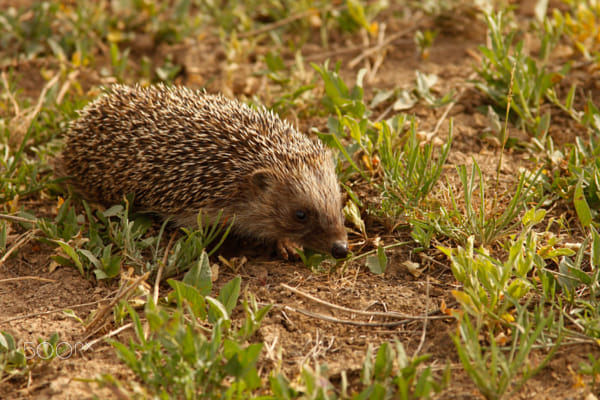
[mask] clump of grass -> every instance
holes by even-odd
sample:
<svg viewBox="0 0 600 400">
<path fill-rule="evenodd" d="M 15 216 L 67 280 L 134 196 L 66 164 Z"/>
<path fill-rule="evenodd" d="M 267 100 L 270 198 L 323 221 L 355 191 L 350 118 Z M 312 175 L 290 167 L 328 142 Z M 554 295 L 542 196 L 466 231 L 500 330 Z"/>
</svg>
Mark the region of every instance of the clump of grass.
<svg viewBox="0 0 600 400">
<path fill-rule="evenodd" d="M 550 137 L 546 143 L 545 149 L 542 154 L 546 167 L 545 174 L 542 181 L 546 192 L 554 199 L 563 199 L 573 204 L 581 226 L 590 227 L 592 223 L 598 221 L 598 214 L 597 210 L 600 205 L 600 186 L 598 177 L 600 177 L 600 139 L 592 137 L 587 141 L 578 137 L 573 144 L 568 144 L 561 148 L 557 148 Z M 587 109 L 594 109 L 594 106 Z"/>
<path fill-rule="evenodd" d="M 318 133 L 320 138 L 337 151 L 349 166 L 340 171 L 341 181 L 349 180 L 353 173 L 357 173 L 368 182 L 374 183 L 383 194 L 382 214 L 390 218 L 406 213 L 420 205 L 433 188 L 441 176 L 442 168 L 448 156 L 452 140 L 452 124 L 450 128 L 450 136 L 435 158 L 432 143 L 421 143 L 417 138 L 416 126 L 414 118 L 406 128 L 408 119 L 406 115 L 400 114 L 383 121 L 375 121 L 370 118 L 372 112 L 365 104 L 362 83 L 365 71 L 361 70 L 358 74 L 355 85 L 350 89 L 339 75 L 340 64 L 330 71 L 326 62 L 323 67 L 312 65 L 320 74 L 324 82 L 325 94 L 321 102 L 335 115 L 328 118 L 328 133 Z M 372 179 L 381 170 L 385 180 L 382 185 L 375 184 Z"/>
<path fill-rule="evenodd" d="M 542 105 L 546 95 L 559 79 L 556 78 L 567 73 L 569 67 L 565 66 L 561 71 L 555 73 L 550 71 L 547 65 L 549 55 L 562 33 L 562 26 L 556 26 L 548 25 L 549 30 L 542 30 L 542 46 L 539 56 L 540 62 L 525 53 L 523 40 L 513 45 L 518 30 L 513 28 L 506 32 L 508 21 L 507 13 L 499 13 L 486 15 L 486 20 L 490 39 L 491 47 L 478 47 L 483 56 L 482 64 L 476 70 L 482 80 L 475 83 L 477 88 L 489 96 L 502 113 L 509 105 L 509 92 L 514 93 L 510 106 L 511 114 L 517 116 L 519 124 L 537 137 L 543 136 L 547 131 L 550 118 L 549 113 L 543 113 Z"/>
<path fill-rule="evenodd" d="M 457 166 L 458 173 L 462 187 L 462 192 L 456 193 L 450 184 L 446 188 L 450 202 L 449 208 L 441 204 L 438 210 L 427 212 L 422 218 L 415 218 L 412 222 L 422 228 L 427 225 L 432 230 L 459 243 L 464 244 L 468 238 L 473 237 L 476 243 L 486 246 L 504 238 L 510 234 L 515 233 L 520 224 L 518 218 L 532 200 L 540 200 L 540 182 L 541 168 L 533 177 L 527 172 L 522 172 L 517 183 L 514 193 L 508 193 L 500 197 L 496 194 L 489 196 L 488 191 L 495 192 L 494 188 L 486 182 L 477 162 L 473 160 L 470 173 L 465 165 Z M 464 207 L 458 204 L 459 193 L 464 200 Z M 509 203 L 504 207 L 497 206 L 504 203 Z"/>
<path fill-rule="evenodd" d="M 73 349 L 70 345 L 60 342 L 60 336 L 56 333 L 51 334 L 48 339 L 38 338 L 37 342 L 25 342 L 19 345 L 17 341 L 9 332 L 0 331 L 0 384 L 12 379 L 25 378 L 40 364 L 46 364 L 57 358 L 65 359 L 71 356 Z"/>
<path fill-rule="evenodd" d="M 409 129 L 402 139 L 404 143 L 401 147 L 397 144 L 400 135 L 398 133 L 405 124 L 405 116 L 399 116 L 391 120 L 391 126 L 385 122 L 381 122 L 382 139 L 380 152 L 382 168 L 384 172 L 384 181 L 382 189 L 383 195 L 382 210 L 389 216 L 411 214 L 422 205 L 435 186 L 442 174 L 442 169 L 446 162 L 452 143 L 452 123 L 450 123 L 448 140 L 441 147 L 438 154 L 434 157 L 434 146 L 430 143 L 424 144 L 417 140 L 415 120 L 411 120 Z"/>
<path fill-rule="evenodd" d="M 408 357 L 401 342 L 383 343 L 379 348 L 374 358 L 370 346 L 367 352 L 361 374 L 361 381 L 356 394 L 349 393 L 347 376 L 344 370 L 341 374 L 341 384 L 339 390 L 331 381 L 326 364 L 318 364 L 314 367 L 304 366 L 299 382 L 302 390 L 294 389 L 288 379 L 282 373 L 270 377 L 270 387 L 273 395 L 266 398 L 271 399 L 323 398 L 334 399 L 382 399 L 396 398 L 404 400 L 413 399 L 427 399 L 440 392 L 449 384 L 450 376 L 450 369 L 446 368 L 441 378 L 434 377 L 431 367 L 425 367 L 425 362 L 431 358 L 427 355 Z"/>
<path fill-rule="evenodd" d="M 116 205 L 105 210 L 93 212 L 88 204 L 84 202 L 85 216 L 76 214 L 69 200 L 62 203 L 53 222 L 42 218 L 37 225 L 44 235 L 42 240 L 57 244 L 62 250 L 51 257 L 56 263 L 77 268 L 82 275 L 86 275 L 92 269 L 97 279 L 113 278 L 119 275 L 124 264 L 136 267 L 139 272 L 156 271 L 161 263 L 162 252 L 161 248 L 162 240 L 168 220 L 164 222 L 157 235 L 149 235 L 148 231 L 153 221 L 143 213 L 131 217 L 132 197 L 125 199 L 124 205 Z M 164 277 L 186 271 L 205 250 L 210 248 L 209 255 L 214 254 L 228 235 L 231 225 L 223 225 L 219 217 L 210 224 L 206 224 L 200 212 L 198 216 L 198 226 L 195 230 L 183 229 L 183 236 L 175 242 L 164 266 Z M 87 219 L 88 223 L 84 225 L 83 219 Z"/>
<path fill-rule="evenodd" d="M 125 305 L 134 325 L 135 340 L 126 345 L 116 341 L 112 341 L 118 355 L 144 385 L 142 392 L 149 396 L 185 398 L 221 398 L 235 395 L 239 398 L 247 398 L 262 385 L 257 373 L 256 365 L 263 343 L 243 344 L 257 329 L 271 307 L 259 308 L 252 297 L 243 303 L 246 317 L 238 329 L 232 323 L 231 314 L 239 299 L 241 279 L 237 277 L 221 288 L 217 299 L 209 296 L 212 290 L 211 269 L 205 252 L 197 264 L 185 275 L 182 281 L 167 280 L 172 289 L 168 296 L 173 307 L 148 302 L 145 309 L 145 322 L 129 304 Z M 97 381 L 103 385 L 120 386 L 125 384 L 106 374 Z"/>
<path fill-rule="evenodd" d="M 456 348 L 463 368 L 470 377 L 484 397 L 491 400 L 506 398 L 507 394 L 514 395 L 526 381 L 535 375 L 546 365 L 560 345 L 561 339 L 550 345 L 552 349 L 535 367 L 530 364 L 529 356 L 537 343 L 543 336 L 543 332 L 553 326 L 555 317 L 552 312 L 545 317 L 542 307 L 537 307 L 532 315 L 523 307 L 519 307 L 519 311 L 514 325 L 510 327 L 507 339 L 500 339 L 495 337 L 493 332 L 487 329 L 479 322 L 473 322 L 466 314 L 460 317 L 457 334 L 452 336 Z M 488 341 L 488 346 L 482 346 L 480 342 L 483 334 Z"/>
<path fill-rule="evenodd" d="M 79 103 L 63 98 L 58 99 L 60 74 L 57 74 L 47 82 L 35 103 L 31 104 L 30 100 L 19 96 L 15 87 L 18 81 L 14 75 L 1 73 L 2 85 L 6 90 L 6 97 L 2 103 L 2 107 L 12 112 L 0 116 L 0 201 L 5 211 L 15 211 L 6 209 L 10 202 L 16 199 L 23 199 L 38 193 L 53 182 L 48 161 L 57 149 L 54 140 L 69 118 L 74 114 L 74 109 Z"/>
<path fill-rule="evenodd" d="M 28 370 L 27 367 L 27 360 L 23 350 L 17 346 L 17 343 L 12 335 L 8 332 L 0 331 L 0 382 L 15 376 L 24 376 Z"/>
</svg>

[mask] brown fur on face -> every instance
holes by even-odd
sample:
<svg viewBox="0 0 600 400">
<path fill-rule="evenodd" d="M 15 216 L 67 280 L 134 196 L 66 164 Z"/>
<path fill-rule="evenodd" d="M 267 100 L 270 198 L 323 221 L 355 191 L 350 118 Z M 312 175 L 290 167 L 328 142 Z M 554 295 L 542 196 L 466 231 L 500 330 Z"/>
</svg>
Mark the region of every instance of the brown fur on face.
<svg viewBox="0 0 600 400">
<path fill-rule="evenodd" d="M 330 252 L 334 242 L 347 242 L 347 236 L 341 211 L 342 207 L 341 196 L 334 173 L 323 174 L 321 169 L 309 168 L 303 168 L 301 172 L 294 176 L 283 177 L 273 170 L 261 169 L 254 172 L 250 178 L 247 203 L 239 208 L 246 211 L 238 211 L 236 218 L 253 225 L 261 232 L 261 239 L 276 242 L 283 238 L 301 246 L 324 252 Z M 328 187 L 334 182 L 336 190 L 319 190 L 319 188 Z M 325 159 L 323 163 L 331 163 L 331 159 Z M 331 172 L 335 171 L 332 164 Z"/>
</svg>

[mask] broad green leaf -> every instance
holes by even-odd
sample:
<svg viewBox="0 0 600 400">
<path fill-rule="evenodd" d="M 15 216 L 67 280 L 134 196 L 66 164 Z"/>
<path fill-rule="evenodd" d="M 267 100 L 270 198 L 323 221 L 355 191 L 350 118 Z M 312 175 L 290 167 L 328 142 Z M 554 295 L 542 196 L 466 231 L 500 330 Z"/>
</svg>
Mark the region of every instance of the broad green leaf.
<svg viewBox="0 0 600 400">
<path fill-rule="evenodd" d="M 167 282 L 175 291 L 168 297 L 175 296 L 176 302 L 180 305 L 184 300 L 190 307 L 194 316 L 203 320 L 206 318 L 206 307 L 203 295 L 201 294 L 200 290 L 195 287 L 184 282 L 171 279 L 167 280 Z"/>
<path fill-rule="evenodd" d="M 77 268 L 82 275 L 84 274 L 84 270 L 83 265 L 76 250 L 68 244 L 65 242 L 61 240 L 55 240 L 54 242 L 58 244 L 61 248 L 71 259 L 75 264 Z"/>
<path fill-rule="evenodd" d="M 224 305 L 227 311 L 228 315 L 230 315 L 232 310 L 236 306 L 238 299 L 240 291 L 241 285 L 241 277 L 237 276 L 226 284 L 223 287 L 220 291 L 218 296 L 218 300 Z"/>
<path fill-rule="evenodd" d="M 181 282 L 183 282 L 198 289 L 199 293 L 203 296 L 210 294 L 212 290 L 212 273 L 207 253 L 203 251 L 199 259 L 185 275 Z"/>
<path fill-rule="evenodd" d="M 371 272 L 376 274 L 380 274 L 384 273 L 387 266 L 387 259 L 384 248 L 381 246 L 378 247 L 376 255 L 367 256 L 365 265 Z"/>
</svg>

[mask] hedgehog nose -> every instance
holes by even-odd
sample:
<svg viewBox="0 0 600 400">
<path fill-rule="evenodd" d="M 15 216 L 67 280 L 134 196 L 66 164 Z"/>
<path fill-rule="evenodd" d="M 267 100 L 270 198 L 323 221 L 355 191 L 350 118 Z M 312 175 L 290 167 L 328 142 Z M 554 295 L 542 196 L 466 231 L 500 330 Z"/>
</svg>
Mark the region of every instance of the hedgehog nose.
<svg viewBox="0 0 600 400">
<path fill-rule="evenodd" d="M 348 253 L 348 246 L 346 242 L 334 242 L 332 248 L 331 253 L 333 257 L 337 259 L 341 259 L 346 257 Z"/>
</svg>

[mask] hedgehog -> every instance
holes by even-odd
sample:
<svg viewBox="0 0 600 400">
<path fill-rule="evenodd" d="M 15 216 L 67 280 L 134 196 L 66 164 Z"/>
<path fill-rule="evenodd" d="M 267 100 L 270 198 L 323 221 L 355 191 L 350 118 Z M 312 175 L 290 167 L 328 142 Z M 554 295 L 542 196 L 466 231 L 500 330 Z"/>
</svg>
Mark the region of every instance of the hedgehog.
<svg viewBox="0 0 600 400">
<path fill-rule="evenodd" d="M 231 232 L 237 237 L 272 245 L 283 259 L 297 258 L 296 249 L 308 248 L 341 259 L 348 255 L 348 244 L 342 209 L 342 199 L 331 152 L 319 141 L 313 141 L 266 108 L 254 109 L 245 104 L 218 94 L 210 94 L 180 86 L 169 87 L 160 84 L 148 87 L 115 85 L 81 111 L 66 133 L 65 149 L 58 161 L 58 174 L 66 177 L 75 191 L 88 200 L 107 205 L 118 203 L 125 196 L 134 193 L 135 208 L 172 220 L 178 226 L 195 227 L 199 212 L 210 221 L 216 221 L 218 215 L 231 223 Z"/>
</svg>

